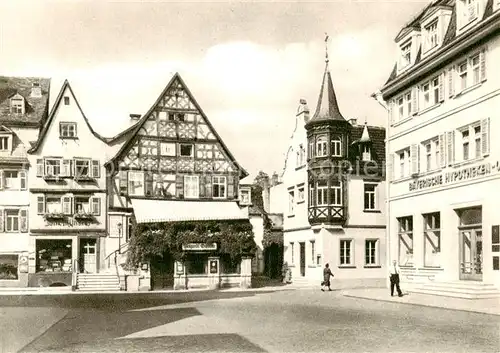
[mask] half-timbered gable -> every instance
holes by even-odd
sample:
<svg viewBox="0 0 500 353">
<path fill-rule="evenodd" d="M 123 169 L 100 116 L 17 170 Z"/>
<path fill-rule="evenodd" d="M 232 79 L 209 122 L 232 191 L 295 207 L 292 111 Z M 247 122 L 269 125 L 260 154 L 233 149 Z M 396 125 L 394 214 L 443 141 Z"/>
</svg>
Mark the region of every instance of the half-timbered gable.
<svg viewBox="0 0 500 353">
<path fill-rule="evenodd" d="M 176 74 L 150 109 L 139 121 L 129 141 L 125 143 L 109 165 L 113 178 L 111 189 L 110 206 L 116 208 L 131 207 L 126 198 L 146 198 L 169 199 L 236 200 L 239 179 L 246 175 L 246 171 L 239 166 L 192 95 L 179 74 Z"/>
</svg>

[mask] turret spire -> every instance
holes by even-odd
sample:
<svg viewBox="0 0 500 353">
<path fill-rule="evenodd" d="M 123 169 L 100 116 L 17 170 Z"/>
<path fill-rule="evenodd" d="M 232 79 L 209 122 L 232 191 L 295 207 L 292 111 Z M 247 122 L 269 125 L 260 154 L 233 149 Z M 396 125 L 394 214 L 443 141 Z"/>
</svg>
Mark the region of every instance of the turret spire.
<svg viewBox="0 0 500 353">
<path fill-rule="evenodd" d="M 370 136 L 369 135 L 369 131 L 368 131 L 366 118 L 365 117 L 365 122 L 363 130 L 362 135 L 359 141 L 362 142 L 370 142 L 371 140 Z"/>
<path fill-rule="evenodd" d="M 327 66 L 329 61 L 328 54 L 328 43 L 329 37 L 327 33 L 325 31 L 325 61 Z"/>
</svg>

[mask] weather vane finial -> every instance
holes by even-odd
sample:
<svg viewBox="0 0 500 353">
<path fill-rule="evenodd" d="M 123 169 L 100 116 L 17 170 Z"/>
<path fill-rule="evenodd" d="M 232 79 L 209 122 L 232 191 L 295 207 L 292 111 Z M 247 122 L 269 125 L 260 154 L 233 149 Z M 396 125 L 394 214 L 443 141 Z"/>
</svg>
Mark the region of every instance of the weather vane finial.
<svg viewBox="0 0 500 353">
<path fill-rule="evenodd" d="M 325 62 L 327 63 L 329 62 L 328 55 L 328 43 L 329 37 L 327 33 L 325 31 Z"/>
</svg>

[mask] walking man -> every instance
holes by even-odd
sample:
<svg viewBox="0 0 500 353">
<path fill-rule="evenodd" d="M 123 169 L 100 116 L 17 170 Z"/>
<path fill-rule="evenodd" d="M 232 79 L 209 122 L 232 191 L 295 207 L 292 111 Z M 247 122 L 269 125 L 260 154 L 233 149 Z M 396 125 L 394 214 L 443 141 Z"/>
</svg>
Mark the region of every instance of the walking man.
<svg viewBox="0 0 500 353">
<path fill-rule="evenodd" d="M 402 291 L 401 291 L 399 283 L 400 283 L 399 272 L 400 274 L 400 269 L 398 265 L 397 264 L 396 260 L 393 260 L 393 266 L 391 266 L 389 270 L 391 287 L 391 298 L 394 294 L 394 288 L 395 286 L 399 297 L 402 297 L 403 295 Z"/>
<path fill-rule="evenodd" d="M 330 277 L 332 277 L 334 276 L 329 267 L 329 266 L 328 262 L 325 266 L 323 273 L 324 277 L 323 279 L 322 286 L 328 287 L 328 290 L 331 291 L 333 290 L 330 287 Z M 322 289 L 321 287 L 321 291 L 324 291 L 323 287 Z"/>
</svg>

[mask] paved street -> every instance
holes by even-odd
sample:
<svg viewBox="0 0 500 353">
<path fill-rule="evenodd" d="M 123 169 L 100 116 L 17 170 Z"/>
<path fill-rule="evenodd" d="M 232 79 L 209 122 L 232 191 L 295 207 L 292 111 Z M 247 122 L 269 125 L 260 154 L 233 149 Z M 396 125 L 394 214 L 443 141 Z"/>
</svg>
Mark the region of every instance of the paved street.
<svg viewBox="0 0 500 353">
<path fill-rule="evenodd" d="M 498 316 L 345 297 L 337 291 L 325 293 L 311 289 L 249 292 L 217 292 L 114 294 L 45 296 L 0 296 L 0 324 L 2 331 L 2 352 L 249 352 L 465 352 L 498 352 L 500 345 L 500 317 Z"/>
</svg>

